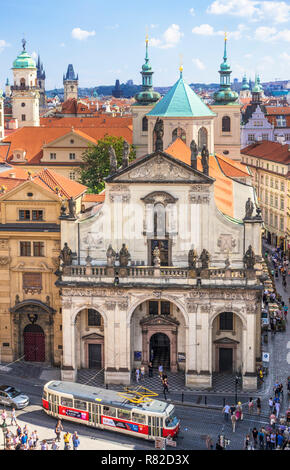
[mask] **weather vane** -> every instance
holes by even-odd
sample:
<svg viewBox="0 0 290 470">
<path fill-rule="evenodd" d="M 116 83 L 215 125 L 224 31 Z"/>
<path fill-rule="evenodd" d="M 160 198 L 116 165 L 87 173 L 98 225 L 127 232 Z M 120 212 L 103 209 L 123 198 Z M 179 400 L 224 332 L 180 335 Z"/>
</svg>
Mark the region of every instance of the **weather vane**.
<svg viewBox="0 0 290 470">
<path fill-rule="evenodd" d="M 22 41 L 23 51 L 25 51 L 26 44 L 26 40 L 25 37 L 23 37 Z M 22 35 L 24 36 L 24 34 Z"/>
</svg>

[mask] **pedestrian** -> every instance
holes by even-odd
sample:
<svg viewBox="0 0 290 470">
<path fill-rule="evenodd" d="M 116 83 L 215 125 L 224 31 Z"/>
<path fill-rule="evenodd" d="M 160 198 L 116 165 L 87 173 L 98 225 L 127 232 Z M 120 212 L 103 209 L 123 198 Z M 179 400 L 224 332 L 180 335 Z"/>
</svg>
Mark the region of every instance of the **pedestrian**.
<svg viewBox="0 0 290 470">
<path fill-rule="evenodd" d="M 260 368 L 259 373 L 259 377 L 262 382 L 264 382 L 263 376 L 263 372 L 262 368 Z"/>
<path fill-rule="evenodd" d="M 223 409 L 222 412 L 224 414 L 224 418 L 227 423 L 229 419 L 230 410 L 230 406 L 226 404 Z"/>
<path fill-rule="evenodd" d="M 261 428 L 258 433 L 259 446 L 260 450 L 264 450 L 264 438 L 265 434 L 263 428 Z"/>
<path fill-rule="evenodd" d="M 139 383 L 140 375 L 140 371 L 138 367 L 136 370 L 136 382 Z"/>
<path fill-rule="evenodd" d="M 41 443 L 41 450 L 48 450 L 48 445 L 46 440 L 43 440 Z"/>
<path fill-rule="evenodd" d="M 28 450 L 34 450 L 34 444 L 32 435 L 31 435 L 28 440 Z"/>
<path fill-rule="evenodd" d="M 62 423 L 60 419 L 58 419 L 58 420 L 55 427 L 55 428 L 56 439 L 59 443 L 61 439 L 61 432 L 63 429 Z"/>
<path fill-rule="evenodd" d="M 22 434 L 22 430 L 19 424 L 17 426 L 16 432 L 18 437 Z"/>
<path fill-rule="evenodd" d="M 37 431 L 35 429 L 32 433 L 33 442 L 34 444 L 34 448 L 36 448 L 38 443 L 39 438 L 38 437 Z"/>
<path fill-rule="evenodd" d="M 57 450 L 59 449 L 59 445 L 57 444 L 56 440 L 53 440 L 51 446 L 51 450 Z"/>
<path fill-rule="evenodd" d="M 67 431 L 64 435 L 64 450 L 70 450 L 70 446 L 71 434 Z"/>
<path fill-rule="evenodd" d="M 20 437 L 20 441 L 24 449 L 26 449 L 28 438 L 27 434 L 22 433 Z"/>
<path fill-rule="evenodd" d="M 208 450 L 213 450 L 213 442 L 210 435 L 207 435 L 206 440 L 206 446 Z"/>
<path fill-rule="evenodd" d="M 254 404 L 253 399 L 254 398 L 250 397 L 248 405 L 248 409 L 250 414 L 254 413 L 253 412 Z"/>
<path fill-rule="evenodd" d="M 73 446 L 73 450 L 78 450 L 78 448 L 80 444 L 80 442 L 77 432 L 74 432 L 74 434 L 72 438 Z"/>
<path fill-rule="evenodd" d="M 244 450 L 248 450 L 249 449 L 250 441 L 250 436 L 247 434 L 244 440 Z"/>
<path fill-rule="evenodd" d="M 280 417 L 279 416 L 280 408 L 280 403 L 278 402 L 275 403 L 276 418 Z"/>
<path fill-rule="evenodd" d="M 258 431 L 255 426 L 252 431 L 252 435 L 254 440 L 254 448 L 256 448 L 258 441 Z"/>
<path fill-rule="evenodd" d="M 271 413 L 269 420 L 270 420 L 270 424 L 274 429 L 275 427 L 276 421 L 276 417 L 274 412 L 272 412 L 272 415 Z"/>
<path fill-rule="evenodd" d="M 12 408 L 11 417 L 11 426 L 12 426 L 14 422 L 17 427 L 16 415 L 15 408 Z"/>
<path fill-rule="evenodd" d="M 169 392 L 168 387 L 168 383 L 167 376 L 165 376 L 162 381 L 163 389 L 163 393 L 166 401 L 167 398 L 166 397 L 166 392 L 170 393 Z"/>
<path fill-rule="evenodd" d="M 234 412 L 231 417 L 232 427 L 232 431 L 235 432 L 236 424 L 236 417 L 235 412 Z"/>
<path fill-rule="evenodd" d="M 145 377 L 145 367 L 143 366 L 142 365 L 140 370 L 141 372 L 141 380 L 143 381 Z"/>
<path fill-rule="evenodd" d="M 161 363 L 158 368 L 159 374 L 160 379 L 162 380 L 163 370 L 163 366 Z"/>
<path fill-rule="evenodd" d="M 150 377 L 152 378 L 153 376 L 153 365 L 151 361 L 148 366 L 149 376 Z"/>
<path fill-rule="evenodd" d="M 273 401 L 272 397 L 270 397 L 269 402 L 268 400 L 270 411 L 270 413 L 272 413 L 274 404 Z"/>
<path fill-rule="evenodd" d="M 256 404 L 257 408 L 257 414 L 260 415 L 261 413 L 261 400 L 258 396 Z"/>
<path fill-rule="evenodd" d="M 1 415 L 2 419 L 2 427 L 5 423 L 6 426 L 7 413 L 5 409 L 4 408 Z"/>
<path fill-rule="evenodd" d="M 236 409 L 237 408 L 233 405 L 231 405 L 230 410 L 231 416 L 235 413 Z"/>
<path fill-rule="evenodd" d="M 274 450 L 276 446 L 276 435 L 273 431 L 270 435 L 270 441 L 271 449 Z"/>
</svg>

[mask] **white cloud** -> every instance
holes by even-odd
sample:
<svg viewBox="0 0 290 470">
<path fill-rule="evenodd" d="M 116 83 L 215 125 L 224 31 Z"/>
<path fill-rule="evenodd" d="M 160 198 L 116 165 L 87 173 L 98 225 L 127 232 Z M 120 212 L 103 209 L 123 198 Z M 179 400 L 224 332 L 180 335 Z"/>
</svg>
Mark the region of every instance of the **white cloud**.
<svg viewBox="0 0 290 470">
<path fill-rule="evenodd" d="M 181 39 L 184 35 L 180 30 L 180 26 L 175 24 L 172 24 L 163 34 L 162 39 L 156 38 L 151 38 L 149 43 L 153 47 L 158 47 L 164 49 L 175 47 L 180 41 Z"/>
<path fill-rule="evenodd" d="M 4 40 L 0 40 L 0 52 L 2 52 L 5 48 L 10 46 L 11 45 Z"/>
<path fill-rule="evenodd" d="M 288 61 L 290 62 L 290 55 L 286 52 L 284 52 L 280 54 L 280 58 L 283 60 Z"/>
<path fill-rule="evenodd" d="M 152 24 L 149 26 L 153 29 L 160 27 L 159 26 L 159 24 Z"/>
<path fill-rule="evenodd" d="M 203 62 L 198 58 L 194 58 L 193 60 L 192 58 L 192 61 L 199 70 L 205 70 L 206 67 L 205 66 Z"/>
<path fill-rule="evenodd" d="M 207 24 L 202 24 L 202 25 L 194 27 L 192 30 L 192 33 L 205 36 L 221 35 L 225 35 L 223 31 L 214 31 L 214 29 L 211 25 Z"/>
<path fill-rule="evenodd" d="M 195 12 L 194 8 L 190 8 L 190 10 L 189 11 L 191 16 L 195 16 Z"/>
<path fill-rule="evenodd" d="M 257 28 L 255 32 L 255 39 L 265 42 L 273 42 L 278 40 L 282 40 L 288 42 L 290 42 L 290 29 L 287 29 L 278 31 L 275 27 L 270 27 L 262 26 L 258 28 Z"/>
<path fill-rule="evenodd" d="M 35 61 L 38 57 L 38 55 L 34 50 L 31 55 L 31 56 Z"/>
<path fill-rule="evenodd" d="M 214 0 L 207 9 L 207 13 L 218 15 L 224 15 L 226 14 L 250 19 L 252 21 L 261 21 L 270 20 L 271 22 L 280 23 L 287 22 L 290 17 L 290 6 L 285 1 L 267 0 Z"/>
<path fill-rule="evenodd" d="M 74 28 L 71 33 L 71 34 L 74 39 L 81 40 L 85 40 L 89 37 L 91 36 L 95 36 L 95 31 L 91 31 L 91 32 L 84 30 L 83 30 L 80 28 Z"/>
</svg>

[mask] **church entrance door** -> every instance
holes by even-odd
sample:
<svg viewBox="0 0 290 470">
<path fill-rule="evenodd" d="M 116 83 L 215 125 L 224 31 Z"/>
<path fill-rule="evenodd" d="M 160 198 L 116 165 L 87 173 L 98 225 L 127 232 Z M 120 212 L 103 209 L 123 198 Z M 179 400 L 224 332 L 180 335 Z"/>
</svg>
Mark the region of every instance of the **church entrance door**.
<svg viewBox="0 0 290 470">
<path fill-rule="evenodd" d="M 156 333 L 151 337 L 150 342 L 150 358 L 152 362 L 154 368 L 158 368 L 159 365 L 163 365 L 164 369 L 170 369 L 170 341 L 167 335 L 160 333 Z"/>
</svg>

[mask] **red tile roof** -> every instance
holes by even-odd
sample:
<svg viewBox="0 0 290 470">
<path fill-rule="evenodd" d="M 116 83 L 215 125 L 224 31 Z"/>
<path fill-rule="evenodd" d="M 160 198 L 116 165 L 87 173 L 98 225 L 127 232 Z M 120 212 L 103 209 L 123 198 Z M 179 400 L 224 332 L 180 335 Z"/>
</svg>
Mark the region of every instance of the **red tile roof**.
<svg viewBox="0 0 290 470">
<path fill-rule="evenodd" d="M 96 203 L 100 202 L 104 202 L 105 198 L 105 192 L 104 192 L 100 194 L 85 194 L 82 200 L 82 202 L 92 202 Z"/>
<path fill-rule="evenodd" d="M 102 114 L 98 116 L 92 117 L 59 117 L 61 118 L 53 117 L 44 117 L 40 118 L 40 125 L 47 127 L 62 127 L 87 128 L 91 127 L 98 128 L 126 128 L 132 125 L 132 117 L 113 117 Z"/>
<path fill-rule="evenodd" d="M 44 169 L 38 173 L 33 177 L 33 181 L 41 186 L 45 187 L 45 188 L 57 193 L 56 188 L 61 192 L 59 193 L 67 198 L 73 197 L 74 199 L 84 193 L 87 189 L 87 187 L 75 181 L 73 181 L 59 174 L 52 170 Z"/>
<path fill-rule="evenodd" d="M 290 163 L 290 153 L 288 149 L 289 148 L 288 144 L 281 144 L 277 142 L 265 141 L 260 141 L 262 142 L 257 142 L 250 145 L 241 150 L 242 154 L 258 158 L 262 158 L 268 160 L 281 163 L 288 164 Z"/>
</svg>

